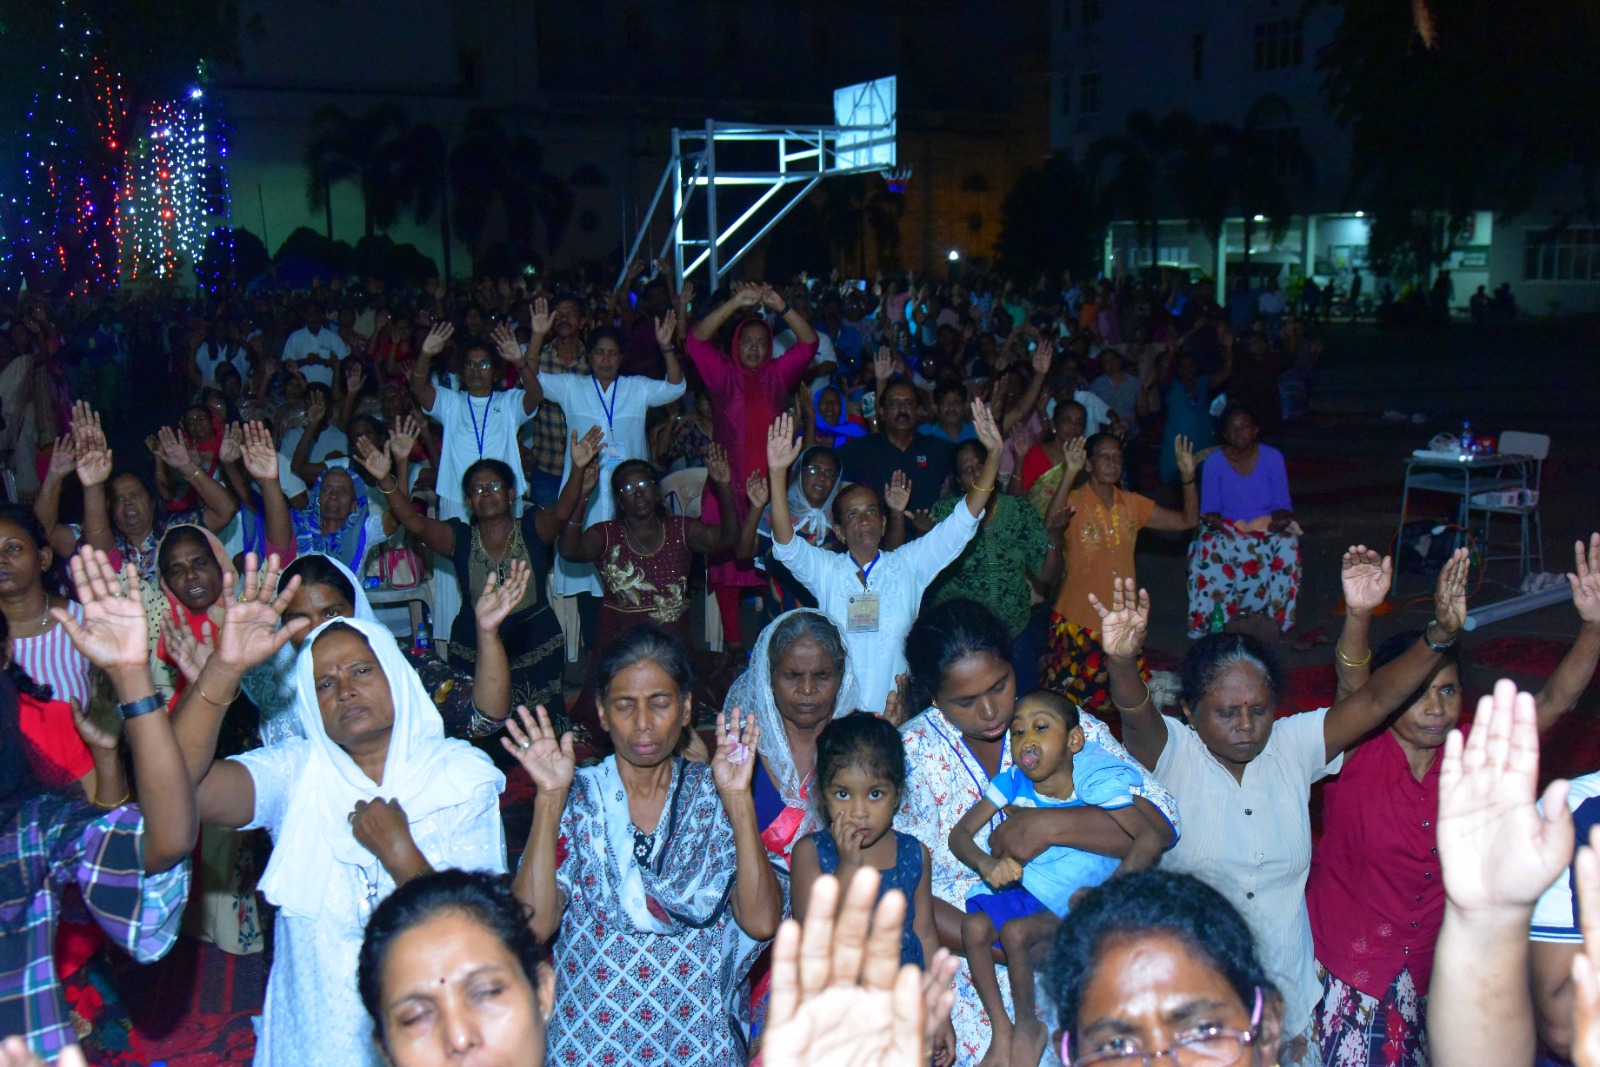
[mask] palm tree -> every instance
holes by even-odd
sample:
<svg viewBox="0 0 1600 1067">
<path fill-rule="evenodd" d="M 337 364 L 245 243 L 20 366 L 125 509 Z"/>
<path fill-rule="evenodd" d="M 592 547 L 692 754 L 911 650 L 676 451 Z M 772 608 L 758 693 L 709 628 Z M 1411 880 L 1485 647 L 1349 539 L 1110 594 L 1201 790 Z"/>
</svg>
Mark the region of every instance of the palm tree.
<svg viewBox="0 0 1600 1067">
<path fill-rule="evenodd" d="M 1266 94 L 1251 106 L 1241 127 L 1223 126 L 1218 136 L 1222 157 L 1222 183 L 1227 199 L 1243 217 L 1243 265 L 1248 272 L 1253 234 L 1257 216 L 1261 216 L 1273 241 L 1282 238 L 1291 220 L 1296 191 L 1310 188 L 1315 176 L 1314 162 L 1299 141 L 1290 106 L 1279 94 Z"/>
<path fill-rule="evenodd" d="M 392 103 L 385 103 L 353 117 L 334 105 L 317 110 L 311 118 L 312 135 L 303 155 L 307 169 L 307 200 L 311 209 L 325 212 L 326 237 L 332 239 L 331 187 L 335 182 L 352 180 L 359 183 L 363 197 L 365 234 L 369 236 L 379 229 L 386 229 L 396 221 L 409 177 L 405 167 L 399 164 L 392 142 L 402 135 L 408 126 L 403 109 Z"/>
<path fill-rule="evenodd" d="M 451 215 L 457 230 L 472 250 L 475 265 L 496 237 L 531 248 L 542 225 L 545 251 L 552 254 L 562 243 L 574 212 L 573 194 L 567 182 L 545 169 L 543 147 L 530 135 L 509 133 L 494 110 L 478 108 L 467 114 L 461 138 L 448 155 L 448 175 L 453 199 Z"/>
<path fill-rule="evenodd" d="M 1082 167 L 1089 176 L 1102 214 L 1108 219 L 1125 218 L 1135 220 L 1142 240 L 1149 240 L 1152 267 L 1159 258 L 1159 221 L 1164 185 L 1195 133 L 1195 120 L 1186 112 L 1174 112 L 1158 120 L 1146 109 L 1137 109 L 1128 115 L 1122 133 L 1103 136 L 1088 146 Z"/>
</svg>

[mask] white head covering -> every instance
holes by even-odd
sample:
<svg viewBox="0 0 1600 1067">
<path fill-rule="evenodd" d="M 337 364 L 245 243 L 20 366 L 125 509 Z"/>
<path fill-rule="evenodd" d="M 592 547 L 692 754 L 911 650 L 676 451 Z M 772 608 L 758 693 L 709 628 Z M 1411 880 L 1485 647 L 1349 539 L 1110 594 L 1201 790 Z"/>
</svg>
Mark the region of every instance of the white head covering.
<svg viewBox="0 0 1600 1067">
<path fill-rule="evenodd" d="M 814 609 L 802 608 L 781 614 L 763 629 L 752 650 L 748 667 L 731 685 L 723 709 L 731 714 L 734 707 L 755 715 L 760 729 L 759 754 L 787 806 L 800 806 L 805 803 L 800 796 L 802 781 L 796 768 L 773 692 L 769 651 L 774 633 L 788 620 L 799 615 L 813 615 L 823 625 L 837 632 L 837 627 L 821 612 Z M 860 706 L 859 686 L 850 661 L 848 645 L 841 640 L 839 644 L 844 650 L 840 684 L 833 712 L 834 718 L 849 714 Z"/>
<path fill-rule="evenodd" d="M 816 544 L 816 538 L 825 537 L 833 523 L 832 506 L 844 482 L 841 470 L 823 504 L 814 508 L 805 496 L 801 482 L 803 469 L 809 458 L 821 451 L 827 451 L 838 464 L 837 454 L 833 449 L 819 445 L 805 450 L 797 460 L 790 474 L 790 482 L 787 493 L 793 528 L 804 538 Z"/>
<path fill-rule="evenodd" d="M 309 758 L 291 797 L 260 887 L 265 896 L 289 914 L 314 919 L 321 916 L 327 888 L 340 864 L 369 867 L 376 858 L 354 838 L 348 818 L 358 800 L 396 799 L 412 822 L 464 802 L 487 783 L 502 792 L 505 778 L 488 757 L 465 742 L 445 739 L 440 714 L 387 629 L 369 620 L 333 619 L 315 628 L 305 641 L 296 666 L 298 693 L 294 709 L 308 743 Z M 390 686 L 395 716 L 381 785 L 372 781 L 326 733 L 316 695 L 313 644 L 332 625 L 353 628 L 368 642 Z"/>
<path fill-rule="evenodd" d="M 245 679 L 246 690 L 260 711 L 262 740 L 264 745 L 272 745 L 292 737 L 306 737 L 293 710 L 297 692 L 295 665 L 299 650 L 291 642 L 278 650 L 270 660 L 248 673 Z M 335 557 L 324 553 L 302 553 L 296 559 L 318 556 L 328 561 L 344 575 L 353 589 L 354 619 L 375 624 L 377 619 L 361 584 L 349 567 Z"/>
</svg>

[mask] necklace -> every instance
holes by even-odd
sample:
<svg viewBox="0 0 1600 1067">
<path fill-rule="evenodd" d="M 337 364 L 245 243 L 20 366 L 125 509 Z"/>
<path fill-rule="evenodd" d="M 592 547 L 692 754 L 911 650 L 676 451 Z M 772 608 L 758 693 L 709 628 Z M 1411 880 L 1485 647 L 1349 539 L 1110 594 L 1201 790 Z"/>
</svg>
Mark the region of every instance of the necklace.
<svg viewBox="0 0 1600 1067">
<path fill-rule="evenodd" d="M 666 530 L 664 522 L 659 524 L 659 538 L 656 546 L 648 551 L 643 550 L 633 539 L 625 520 L 622 525 L 625 538 L 630 549 L 638 556 L 645 558 L 653 557 L 663 547 L 666 537 Z"/>
<path fill-rule="evenodd" d="M 474 524 L 472 544 L 473 562 L 485 572 L 492 570 L 499 582 L 504 582 L 508 576 L 510 564 L 516 559 L 520 543 L 520 524 L 513 519 L 510 533 L 500 553 L 494 556 L 490 555 L 482 538 L 481 529 Z"/>
</svg>

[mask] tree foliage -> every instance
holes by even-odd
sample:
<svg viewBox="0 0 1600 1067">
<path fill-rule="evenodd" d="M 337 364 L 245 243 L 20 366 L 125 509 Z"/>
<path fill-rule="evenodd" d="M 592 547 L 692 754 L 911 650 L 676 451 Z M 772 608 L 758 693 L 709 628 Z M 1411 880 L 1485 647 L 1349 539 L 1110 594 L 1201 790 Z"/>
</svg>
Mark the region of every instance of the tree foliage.
<svg viewBox="0 0 1600 1067">
<path fill-rule="evenodd" d="M 1486 0 L 1437 0 L 1430 5 L 1437 46 L 1428 48 L 1417 34 L 1408 5 L 1341 0 L 1342 21 L 1331 44 L 1320 54 L 1324 99 L 1332 114 L 1352 135 L 1351 183 L 1345 198 L 1375 215 L 1368 252 L 1379 272 L 1410 266 L 1424 276 L 1445 260 L 1471 211 L 1491 208 L 1505 218 L 1527 209 L 1558 180 L 1574 191 L 1556 210 L 1597 214 L 1596 164 L 1600 162 L 1600 113 L 1593 104 L 1600 92 L 1600 66 L 1593 57 L 1594 42 L 1600 39 L 1600 5 L 1559 0 L 1531 0 L 1511 6 Z"/>
<path fill-rule="evenodd" d="M 545 169 L 544 148 L 533 136 L 508 129 L 501 116 L 491 109 L 478 108 L 467 114 L 459 140 L 448 152 L 448 165 L 452 196 L 451 217 L 460 236 L 472 250 L 475 264 L 492 245 L 504 243 L 554 253 L 560 246 L 574 218 L 574 195 L 567 181 Z"/>
<path fill-rule="evenodd" d="M 1099 211 L 1088 176 L 1065 154 L 1057 151 L 1038 166 L 1025 168 L 1018 176 L 1001 206 L 1001 230 L 996 247 L 999 263 L 1005 271 L 1019 278 L 1068 268 L 1079 274 L 1094 275 L 1099 269 L 1105 216 Z"/>
</svg>

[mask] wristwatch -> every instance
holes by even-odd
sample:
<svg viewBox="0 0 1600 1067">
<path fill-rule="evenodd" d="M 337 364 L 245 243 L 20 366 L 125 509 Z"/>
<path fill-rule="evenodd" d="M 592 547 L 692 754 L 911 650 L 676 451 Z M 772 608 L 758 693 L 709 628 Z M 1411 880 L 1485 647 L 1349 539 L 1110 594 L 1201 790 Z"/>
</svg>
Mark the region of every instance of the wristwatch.
<svg viewBox="0 0 1600 1067">
<path fill-rule="evenodd" d="M 158 693 L 153 693 L 134 702 L 118 704 L 117 709 L 122 720 L 127 721 L 161 709 L 165 706 L 166 700 Z"/>
</svg>

